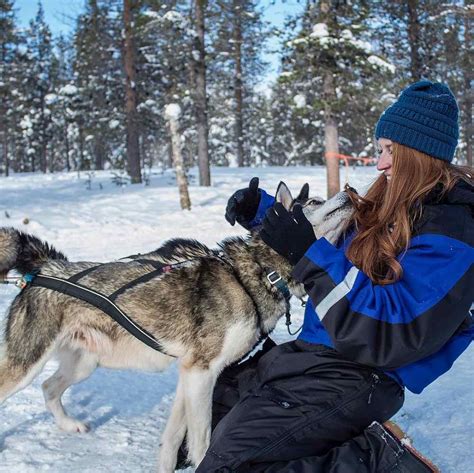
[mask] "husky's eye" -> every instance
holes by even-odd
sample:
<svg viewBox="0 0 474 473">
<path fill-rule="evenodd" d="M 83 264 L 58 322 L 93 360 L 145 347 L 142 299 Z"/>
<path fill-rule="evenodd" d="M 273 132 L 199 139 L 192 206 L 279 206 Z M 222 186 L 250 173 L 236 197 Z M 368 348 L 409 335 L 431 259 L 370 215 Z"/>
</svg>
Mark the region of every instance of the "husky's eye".
<svg viewBox="0 0 474 473">
<path fill-rule="evenodd" d="M 309 205 L 311 205 L 315 206 L 321 204 L 316 200 L 311 200 L 309 203 Z"/>
</svg>

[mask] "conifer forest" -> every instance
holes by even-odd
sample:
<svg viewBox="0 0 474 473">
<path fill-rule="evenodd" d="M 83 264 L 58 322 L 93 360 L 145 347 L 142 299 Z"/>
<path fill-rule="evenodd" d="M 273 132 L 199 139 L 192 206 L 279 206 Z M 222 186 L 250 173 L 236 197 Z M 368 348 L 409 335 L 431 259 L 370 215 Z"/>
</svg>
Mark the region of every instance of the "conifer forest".
<svg viewBox="0 0 474 473">
<path fill-rule="evenodd" d="M 329 160 L 331 153 L 360 158 L 373 157 L 373 128 L 380 114 L 406 84 L 424 78 L 448 83 L 459 101 L 461 134 L 456 163 L 472 165 L 472 24 L 474 1 L 396 0 L 388 2 L 369 0 L 301 0 L 297 15 L 290 7 L 283 28 L 264 20 L 264 11 L 273 0 L 85 0 L 81 14 L 69 20 L 75 24 L 68 35 L 53 36 L 45 18 L 41 1 L 27 28 L 19 25 L 14 0 L 0 0 L 0 174 L 114 169 L 123 173 L 132 184 L 145 181 L 150 168 L 175 168 L 178 179 L 186 179 L 186 170 L 197 165 L 200 185 L 211 185 L 210 166 L 284 166 L 325 164 L 326 160 L 339 165 L 338 159 Z M 269 65 L 265 58 L 269 50 L 278 56 L 279 65 L 273 81 L 263 83 Z"/>
</svg>

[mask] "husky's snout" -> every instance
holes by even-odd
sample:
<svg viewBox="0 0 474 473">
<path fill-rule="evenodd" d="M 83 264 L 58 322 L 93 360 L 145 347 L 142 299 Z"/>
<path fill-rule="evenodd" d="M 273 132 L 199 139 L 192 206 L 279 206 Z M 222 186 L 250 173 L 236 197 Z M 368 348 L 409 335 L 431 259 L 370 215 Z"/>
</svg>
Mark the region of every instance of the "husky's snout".
<svg viewBox="0 0 474 473">
<path fill-rule="evenodd" d="M 347 192 L 342 191 L 327 201 L 320 205 L 308 205 L 304 207 L 304 213 L 315 229 L 315 234 L 317 238 L 325 237 L 330 242 L 334 244 L 336 243 L 345 227 L 345 225 L 352 212 L 352 203 Z"/>
</svg>

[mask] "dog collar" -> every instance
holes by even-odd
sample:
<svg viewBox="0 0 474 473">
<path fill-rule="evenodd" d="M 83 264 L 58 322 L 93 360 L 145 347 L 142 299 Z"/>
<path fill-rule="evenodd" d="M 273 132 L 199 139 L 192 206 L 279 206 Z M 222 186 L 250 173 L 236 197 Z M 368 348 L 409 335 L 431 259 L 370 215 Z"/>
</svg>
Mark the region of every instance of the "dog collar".
<svg viewBox="0 0 474 473">
<path fill-rule="evenodd" d="M 291 298 L 291 294 L 288 287 L 287 283 L 277 271 L 272 271 L 266 275 L 267 279 L 270 283 L 271 285 L 276 287 L 282 294 L 287 302 Z"/>
</svg>

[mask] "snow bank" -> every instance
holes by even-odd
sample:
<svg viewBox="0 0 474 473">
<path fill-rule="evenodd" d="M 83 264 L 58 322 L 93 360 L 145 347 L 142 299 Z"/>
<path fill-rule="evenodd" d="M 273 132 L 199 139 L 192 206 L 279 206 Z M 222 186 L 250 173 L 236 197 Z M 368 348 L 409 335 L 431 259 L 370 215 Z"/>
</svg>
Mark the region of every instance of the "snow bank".
<svg viewBox="0 0 474 473">
<path fill-rule="evenodd" d="M 179 208 L 179 198 L 173 171 L 152 170 L 150 186 L 117 187 L 111 182 L 112 172 L 98 170 L 92 178 L 91 190 L 86 190 L 87 175 L 74 173 L 14 175 L 8 178 L 0 177 L 2 196 L 0 211 L 0 226 L 12 226 L 33 233 L 53 244 L 72 260 L 108 261 L 132 254 L 150 251 L 172 237 L 195 238 L 211 246 L 226 237 L 244 235 L 245 231 L 238 226 L 232 227 L 225 222 L 224 213 L 228 197 L 237 189 L 247 186 L 251 176 L 259 175 L 261 186 L 270 193 L 274 192 L 280 180 L 287 182 L 292 191 L 297 192 L 305 182 L 310 182 L 310 195 L 326 195 L 326 168 L 318 167 L 212 169 L 213 187 L 189 186 L 193 209 L 183 213 Z M 56 363 L 51 361 L 32 384 L 0 406 L 0 473 L 35 473 L 42 472 L 65 473 L 109 473 L 113 470 L 128 473 L 156 471 L 159 442 L 170 408 L 177 378 L 176 366 L 161 374 L 98 369 L 89 379 L 70 388 L 64 395 L 64 404 L 71 414 L 91 424 L 91 433 L 79 435 L 67 434 L 58 430 L 44 405 L 40 384 L 55 371 Z M 432 385 L 420 396 L 408 394 L 404 407 L 395 418 L 412 437 L 416 446 L 436 463 L 444 473 L 472 472 L 471 457 L 473 423 L 472 414 L 474 353 L 471 349 L 462 355 L 450 372 Z M 353 167 L 348 170 L 350 184 L 359 189 L 377 175 L 375 168 Z M 5 311 L 17 293 L 17 288 L 0 286 L 0 326 Z M 289 339 L 283 319 L 272 336 L 280 343 Z M 303 310 L 296 301 L 292 307 L 294 329 L 303 319 Z M 190 183 L 197 182 L 197 169 L 192 169 Z M 25 217 L 30 218 L 28 226 L 22 223 Z"/>
</svg>

